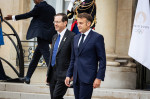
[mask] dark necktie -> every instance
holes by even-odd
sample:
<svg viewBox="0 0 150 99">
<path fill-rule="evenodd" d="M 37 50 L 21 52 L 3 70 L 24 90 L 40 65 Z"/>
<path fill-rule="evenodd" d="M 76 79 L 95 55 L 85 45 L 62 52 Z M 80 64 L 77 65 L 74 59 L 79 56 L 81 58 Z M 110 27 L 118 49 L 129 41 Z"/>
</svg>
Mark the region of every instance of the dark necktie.
<svg viewBox="0 0 150 99">
<path fill-rule="evenodd" d="M 54 46 L 52 55 L 51 66 L 53 67 L 55 64 L 56 56 L 57 52 L 60 39 L 60 34 L 59 34 L 56 41 Z"/>
<path fill-rule="evenodd" d="M 81 47 L 82 47 L 85 35 L 86 34 L 82 34 L 82 36 L 81 40 L 79 44 L 79 51 Z"/>
</svg>

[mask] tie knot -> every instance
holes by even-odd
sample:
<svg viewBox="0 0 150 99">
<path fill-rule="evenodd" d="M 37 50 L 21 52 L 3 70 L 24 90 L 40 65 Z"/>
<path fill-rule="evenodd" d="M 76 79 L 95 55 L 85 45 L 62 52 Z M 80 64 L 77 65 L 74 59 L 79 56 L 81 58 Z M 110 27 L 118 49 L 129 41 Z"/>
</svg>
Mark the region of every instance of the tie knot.
<svg viewBox="0 0 150 99">
<path fill-rule="evenodd" d="M 82 38 L 84 38 L 85 34 L 82 34 Z"/>
<path fill-rule="evenodd" d="M 60 37 L 60 34 L 57 36 Z"/>
</svg>

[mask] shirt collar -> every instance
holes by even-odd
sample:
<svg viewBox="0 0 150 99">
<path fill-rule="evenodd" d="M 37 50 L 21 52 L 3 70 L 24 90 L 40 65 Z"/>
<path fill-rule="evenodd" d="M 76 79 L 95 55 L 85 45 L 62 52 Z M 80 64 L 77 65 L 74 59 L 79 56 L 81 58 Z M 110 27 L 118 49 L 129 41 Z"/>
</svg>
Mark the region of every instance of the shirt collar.
<svg viewBox="0 0 150 99">
<path fill-rule="evenodd" d="M 58 31 L 58 36 L 60 34 L 61 37 L 63 37 L 67 29 L 66 27 L 62 32 L 59 33 Z"/>
<path fill-rule="evenodd" d="M 42 1 L 39 3 L 45 2 L 47 2 L 43 0 L 44 1 Z"/>
<path fill-rule="evenodd" d="M 91 28 L 83 34 L 85 34 L 86 37 L 88 35 L 91 30 Z"/>
</svg>

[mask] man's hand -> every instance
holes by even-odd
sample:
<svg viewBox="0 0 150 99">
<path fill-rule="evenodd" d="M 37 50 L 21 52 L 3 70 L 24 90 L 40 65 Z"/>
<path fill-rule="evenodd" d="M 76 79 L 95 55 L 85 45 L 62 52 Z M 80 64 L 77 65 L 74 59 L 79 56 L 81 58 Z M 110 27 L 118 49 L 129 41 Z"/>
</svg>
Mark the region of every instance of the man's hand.
<svg viewBox="0 0 150 99">
<path fill-rule="evenodd" d="M 69 87 L 70 87 L 70 79 L 71 81 L 70 77 L 66 77 L 65 81 L 65 85 Z"/>
<path fill-rule="evenodd" d="M 6 20 L 12 20 L 12 15 L 7 15 L 8 16 L 3 18 Z"/>
<path fill-rule="evenodd" d="M 93 84 L 93 88 L 98 88 L 100 86 L 101 82 L 101 80 L 96 78 Z"/>
<path fill-rule="evenodd" d="M 71 81 L 73 81 L 73 75 L 70 80 Z"/>
</svg>

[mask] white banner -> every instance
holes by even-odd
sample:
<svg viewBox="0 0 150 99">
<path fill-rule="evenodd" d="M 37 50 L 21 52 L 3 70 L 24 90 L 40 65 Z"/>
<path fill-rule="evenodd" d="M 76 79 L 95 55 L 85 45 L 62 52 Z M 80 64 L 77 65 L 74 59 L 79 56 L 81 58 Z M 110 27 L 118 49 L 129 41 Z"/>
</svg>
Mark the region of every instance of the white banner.
<svg viewBox="0 0 150 99">
<path fill-rule="evenodd" d="M 138 0 L 137 8 L 136 11 L 134 21 L 132 33 L 132 35 L 129 48 L 129 53 L 128 51 L 129 56 L 130 56 L 137 61 L 149 69 L 150 69 L 150 11 L 149 0 Z"/>
</svg>

